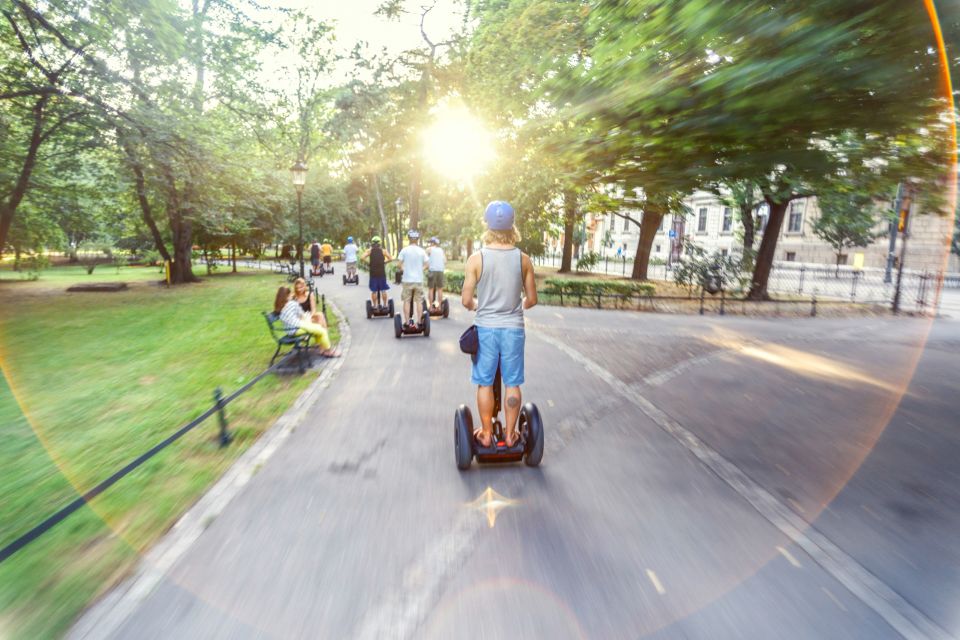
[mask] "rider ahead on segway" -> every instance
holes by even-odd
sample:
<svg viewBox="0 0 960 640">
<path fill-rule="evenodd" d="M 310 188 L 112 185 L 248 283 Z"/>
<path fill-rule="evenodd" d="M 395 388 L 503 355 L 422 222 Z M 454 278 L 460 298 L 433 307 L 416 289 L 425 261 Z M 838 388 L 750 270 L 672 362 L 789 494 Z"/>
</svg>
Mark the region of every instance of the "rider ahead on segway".
<svg viewBox="0 0 960 640">
<path fill-rule="evenodd" d="M 423 297 L 423 287 L 424 271 L 427 265 L 427 256 L 424 250 L 418 245 L 420 236 L 418 231 L 412 229 L 408 232 L 409 244 L 401 250 L 397 258 L 403 270 L 402 285 L 402 302 L 403 324 L 411 327 L 416 324 L 416 318 L 421 307 Z"/>
<path fill-rule="evenodd" d="M 494 384 L 499 369 L 505 389 L 505 411 L 504 438 L 507 449 L 513 447 L 519 439 L 516 427 L 521 410 L 521 386 L 524 381 L 524 352 L 525 336 L 523 311 L 537 305 L 537 294 L 532 261 L 515 246 L 521 237 L 514 224 L 514 210 L 507 202 L 495 201 L 489 204 L 484 215 L 488 229 L 483 236 L 484 248 L 468 258 L 462 292 L 462 305 L 469 310 L 476 310 L 475 323 L 480 346 L 472 367 L 471 381 L 477 385 L 477 402 L 481 425 L 474 433 L 477 443 L 485 448 L 493 444 L 495 403 Z M 473 297 L 480 282 L 478 301 Z"/>
<path fill-rule="evenodd" d="M 364 252 L 362 258 L 369 261 L 369 288 L 371 292 L 371 305 L 379 310 L 387 307 L 387 292 L 390 288 L 386 278 L 385 264 L 393 260 L 388 252 L 381 248 L 381 239 L 378 235 L 371 239 L 371 247 Z"/>
</svg>

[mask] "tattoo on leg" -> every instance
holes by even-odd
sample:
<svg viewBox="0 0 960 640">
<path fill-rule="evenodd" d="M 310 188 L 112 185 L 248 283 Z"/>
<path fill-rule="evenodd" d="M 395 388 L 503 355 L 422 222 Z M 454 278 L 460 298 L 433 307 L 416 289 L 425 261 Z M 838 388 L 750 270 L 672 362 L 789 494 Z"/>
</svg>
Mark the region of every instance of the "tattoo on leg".
<svg viewBox="0 0 960 640">
<path fill-rule="evenodd" d="M 519 404 L 519 399 L 514 396 L 507 399 L 507 403 L 508 407 L 512 408 L 516 408 Z"/>
</svg>

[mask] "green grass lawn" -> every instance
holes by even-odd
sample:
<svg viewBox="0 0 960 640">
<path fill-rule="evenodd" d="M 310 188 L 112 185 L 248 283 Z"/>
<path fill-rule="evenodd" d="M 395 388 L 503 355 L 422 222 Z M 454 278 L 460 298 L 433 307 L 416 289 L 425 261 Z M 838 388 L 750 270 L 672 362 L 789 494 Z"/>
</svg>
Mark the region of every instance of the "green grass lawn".
<svg viewBox="0 0 960 640">
<path fill-rule="evenodd" d="M 6 544 L 208 408 L 217 385 L 228 394 L 265 368 L 275 348 L 260 312 L 270 307 L 276 287 L 285 282 L 277 274 L 247 273 L 214 275 L 198 284 L 169 288 L 155 284 L 160 274 L 153 268 L 99 268 L 89 277 L 80 266 L 46 270 L 39 281 L 27 283 L 8 271 L 0 272 L 0 479 L 0 546 Z M 0 565 L 0 638 L 60 637 L 85 606 L 130 570 L 141 552 L 166 531 L 220 474 L 269 426 L 314 379 L 314 375 L 268 376 L 226 409 L 235 440 L 226 450 L 218 448 L 216 419 L 210 419 L 150 460 L 84 508 Z M 128 281 L 132 289 L 114 293 L 64 293 L 70 283 Z M 331 317 L 331 339 L 340 338 Z"/>
</svg>

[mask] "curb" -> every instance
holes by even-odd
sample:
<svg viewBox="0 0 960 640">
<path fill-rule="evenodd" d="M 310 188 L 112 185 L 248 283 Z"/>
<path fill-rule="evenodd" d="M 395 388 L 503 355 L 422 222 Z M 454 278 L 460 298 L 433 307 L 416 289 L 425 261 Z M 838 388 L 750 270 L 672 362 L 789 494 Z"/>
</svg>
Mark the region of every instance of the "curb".
<svg viewBox="0 0 960 640">
<path fill-rule="evenodd" d="M 280 447 L 296 427 L 301 423 L 343 364 L 351 345 L 351 332 L 347 319 L 333 302 L 327 301 L 339 321 L 341 357 L 325 367 L 317 378 L 293 404 L 246 452 L 231 465 L 221 477 L 143 556 L 130 576 L 110 590 L 83 613 L 72 626 L 65 637 L 74 640 L 95 640 L 112 636 L 154 590 L 166 574 L 242 490 L 259 469 Z"/>
</svg>

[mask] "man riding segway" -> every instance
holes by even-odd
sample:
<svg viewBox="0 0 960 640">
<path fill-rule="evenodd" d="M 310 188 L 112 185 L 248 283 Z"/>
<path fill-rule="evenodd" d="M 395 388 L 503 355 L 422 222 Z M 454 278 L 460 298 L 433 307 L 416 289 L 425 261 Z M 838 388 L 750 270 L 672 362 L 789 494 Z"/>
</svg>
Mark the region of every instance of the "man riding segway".
<svg viewBox="0 0 960 640">
<path fill-rule="evenodd" d="M 419 245 L 420 233 L 412 229 L 408 232 L 409 244 L 401 250 L 397 258 L 403 270 L 402 285 L 402 303 L 403 325 L 412 329 L 417 323 L 415 318 L 421 308 L 423 297 L 423 287 L 424 271 L 427 265 L 427 256 L 425 252 Z"/>
<path fill-rule="evenodd" d="M 385 267 L 386 263 L 393 260 L 388 252 L 381 248 L 381 239 L 378 235 L 371 239 L 371 245 L 362 256 L 363 260 L 368 260 L 369 268 L 369 288 L 371 292 L 371 297 L 367 304 L 367 317 L 387 315 L 393 316 L 392 302 L 387 300 L 387 292 L 390 288 L 387 282 Z"/>
<path fill-rule="evenodd" d="M 343 278 L 343 284 L 351 283 L 355 284 L 359 284 L 359 277 L 357 271 L 357 264 L 358 248 L 352 236 L 348 236 L 346 245 L 344 245 L 343 250 L 346 272 Z"/>
<path fill-rule="evenodd" d="M 507 453 L 521 444 L 517 426 L 522 404 L 521 386 L 524 381 L 524 353 L 525 335 L 523 311 L 537 305 L 537 293 L 532 260 L 514 245 L 521 239 L 514 223 L 514 210 L 508 202 L 494 201 L 487 206 L 484 216 L 488 229 L 483 237 L 484 247 L 468 258 L 462 292 L 462 304 L 468 310 L 476 310 L 475 323 L 479 347 L 473 360 L 471 380 L 477 387 L 477 403 L 481 424 L 473 433 L 477 446 L 492 453 L 493 458 L 501 447 Z M 530 451 L 524 451 L 528 464 L 538 464 L 542 451 L 542 426 L 536 406 L 523 407 L 525 413 L 536 414 L 533 441 L 526 444 Z M 504 440 L 501 444 L 494 439 L 494 418 L 499 399 L 499 386 L 501 377 L 505 388 L 505 409 Z M 458 464 L 463 468 L 469 467 L 470 454 L 465 442 L 458 450 Z"/>
<path fill-rule="evenodd" d="M 445 261 L 445 255 L 437 237 L 431 237 L 430 246 L 426 251 L 429 259 L 428 282 L 428 311 L 430 315 L 448 317 L 449 313 L 449 303 L 443 296 Z"/>
</svg>

